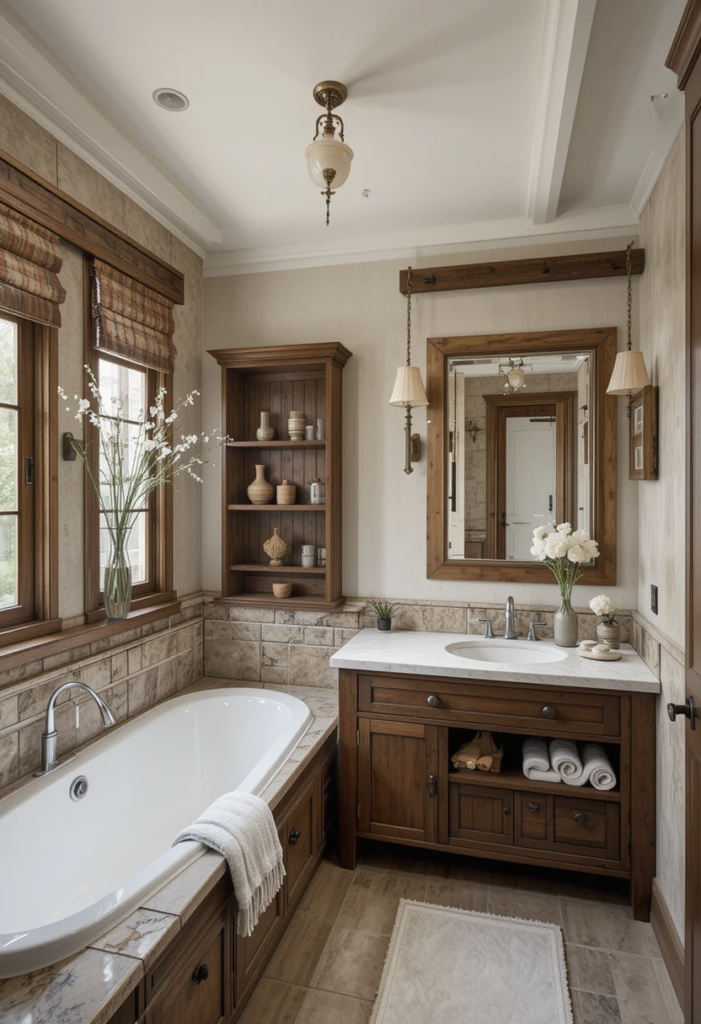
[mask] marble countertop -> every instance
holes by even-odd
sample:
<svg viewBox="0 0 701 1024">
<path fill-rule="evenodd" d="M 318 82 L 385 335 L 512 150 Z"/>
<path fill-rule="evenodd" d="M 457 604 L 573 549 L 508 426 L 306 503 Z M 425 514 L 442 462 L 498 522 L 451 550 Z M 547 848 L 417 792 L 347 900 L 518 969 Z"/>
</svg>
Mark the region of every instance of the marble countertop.
<svg viewBox="0 0 701 1024">
<path fill-rule="evenodd" d="M 383 632 L 373 628 L 365 628 L 347 642 L 330 660 L 332 667 L 364 671 L 427 675 L 458 679 L 472 679 L 584 688 L 660 693 L 660 682 L 629 644 L 621 644 L 622 659 L 616 661 L 598 661 L 582 658 L 575 649 L 558 648 L 551 639 L 537 642 L 488 640 L 480 636 L 412 631 L 393 631 Z M 477 663 L 448 652 L 445 647 L 458 643 L 462 645 L 493 645 L 496 651 L 500 644 L 519 643 L 530 653 L 554 651 L 567 654 L 565 659 L 556 662 L 525 665 L 491 662 Z"/>
<path fill-rule="evenodd" d="M 87 949 L 67 960 L 31 974 L 0 981 L 0 1024 L 106 1024 L 171 940 L 227 870 L 224 858 L 209 850 L 178 874 L 122 922 Z M 260 688 L 290 693 L 307 703 L 314 717 L 308 730 L 261 794 L 273 810 L 288 791 L 303 768 L 337 727 L 338 700 L 336 691 L 308 686 L 280 686 L 259 684 Z M 251 687 L 251 683 L 205 678 L 174 696 L 203 689 L 237 686 Z"/>
</svg>

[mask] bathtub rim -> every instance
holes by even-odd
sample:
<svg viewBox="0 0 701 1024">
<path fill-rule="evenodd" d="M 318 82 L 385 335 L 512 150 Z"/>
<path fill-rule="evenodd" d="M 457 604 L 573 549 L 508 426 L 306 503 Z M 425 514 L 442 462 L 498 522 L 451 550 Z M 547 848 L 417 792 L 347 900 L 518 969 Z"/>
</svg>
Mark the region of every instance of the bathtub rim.
<svg viewBox="0 0 701 1024">
<path fill-rule="evenodd" d="M 65 959 L 79 954 L 127 918 L 209 850 L 204 844 L 188 841 L 166 849 L 123 883 L 120 887 L 74 914 L 24 932 L 0 933 L 0 981 L 17 977 L 53 966 Z M 202 703 L 227 697 L 253 697 L 288 706 L 293 710 L 305 712 L 294 736 L 288 739 L 278 738 L 265 753 L 273 762 L 261 770 L 259 761 L 236 787 L 260 795 L 277 774 L 309 730 L 315 718 L 307 703 L 293 694 L 278 690 L 234 685 L 208 688 L 178 693 L 89 741 L 48 775 L 26 778 L 18 787 L 0 798 L 0 824 L 4 815 L 25 800 L 29 786 L 32 791 L 71 774 L 88 760 L 96 745 L 106 750 L 120 742 L 124 727 L 131 726 L 135 734 L 147 727 L 149 720 L 161 715 L 175 704 Z M 136 894 L 130 899 L 123 899 L 95 917 L 96 909 L 127 887 Z M 45 945 L 54 951 L 43 957 L 32 957 L 32 951 Z M 3 944 L 14 938 L 17 943 L 11 950 L 3 949 Z M 155 878 L 148 878 L 156 864 L 160 865 Z M 77 948 L 75 934 L 80 931 L 80 944 Z M 32 961 L 14 966 L 13 961 Z M 31 938 L 41 931 L 43 938 Z M 272 751 L 277 751 L 276 757 L 270 758 Z"/>
</svg>

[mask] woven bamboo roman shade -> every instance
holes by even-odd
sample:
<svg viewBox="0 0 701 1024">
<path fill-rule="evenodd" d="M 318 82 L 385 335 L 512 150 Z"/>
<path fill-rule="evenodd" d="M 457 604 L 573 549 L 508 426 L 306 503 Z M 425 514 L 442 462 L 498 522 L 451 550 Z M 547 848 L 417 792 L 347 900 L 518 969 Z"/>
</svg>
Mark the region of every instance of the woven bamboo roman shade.
<svg viewBox="0 0 701 1024">
<path fill-rule="evenodd" d="M 97 349 L 150 368 L 172 373 L 176 352 L 173 337 L 175 327 L 172 310 L 173 303 L 155 291 L 95 258 L 91 265 L 92 285 L 92 311 L 94 327 L 94 344 Z"/>
<path fill-rule="evenodd" d="M 59 247 L 59 237 L 35 222 L 12 209 L 0 203 L 0 309 L 55 328 L 61 325 L 60 305 L 65 299 L 66 294 L 58 278 L 62 263 Z"/>
</svg>

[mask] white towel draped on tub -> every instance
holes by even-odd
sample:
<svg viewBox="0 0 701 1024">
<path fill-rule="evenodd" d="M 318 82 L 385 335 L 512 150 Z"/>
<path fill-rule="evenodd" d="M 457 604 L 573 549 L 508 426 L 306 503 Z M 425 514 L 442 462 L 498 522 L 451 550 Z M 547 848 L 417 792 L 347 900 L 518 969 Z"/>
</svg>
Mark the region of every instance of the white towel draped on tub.
<svg viewBox="0 0 701 1024">
<path fill-rule="evenodd" d="M 258 797 L 248 793 L 230 792 L 220 797 L 191 825 L 179 832 L 171 845 L 186 841 L 200 842 L 224 856 L 228 862 L 238 907 L 237 932 L 245 937 L 251 934 L 260 916 L 270 904 L 283 884 L 284 875 L 283 854 L 273 816 L 267 804 Z"/>
<path fill-rule="evenodd" d="M 527 779 L 557 783 L 562 781 L 559 772 L 551 768 L 546 740 L 534 737 L 525 740 L 523 744 L 523 773 Z"/>
</svg>

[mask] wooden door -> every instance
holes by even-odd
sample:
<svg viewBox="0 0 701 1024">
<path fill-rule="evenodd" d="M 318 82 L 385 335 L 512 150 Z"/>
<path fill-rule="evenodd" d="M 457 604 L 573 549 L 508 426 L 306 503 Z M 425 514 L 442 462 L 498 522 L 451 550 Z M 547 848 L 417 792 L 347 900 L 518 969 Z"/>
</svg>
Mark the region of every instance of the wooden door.
<svg viewBox="0 0 701 1024">
<path fill-rule="evenodd" d="M 701 728 L 694 706 L 701 707 L 701 164 L 701 62 L 699 58 L 701 43 L 701 0 L 689 0 L 667 61 L 668 66 L 677 73 L 679 86 L 685 93 L 687 157 L 687 435 L 687 496 L 686 681 L 686 705 L 668 707 L 675 723 L 670 728 L 684 728 L 686 733 L 686 898 L 685 931 L 685 1012 L 687 1024 L 701 1024 Z"/>
<path fill-rule="evenodd" d="M 359 831 L 367 834 L 434 844 L 438 836 L 438 728 L 430 725 L 385 721 L 378 719 L 359 719 L 358 781 L 358 809 Z"/>
</svg>

